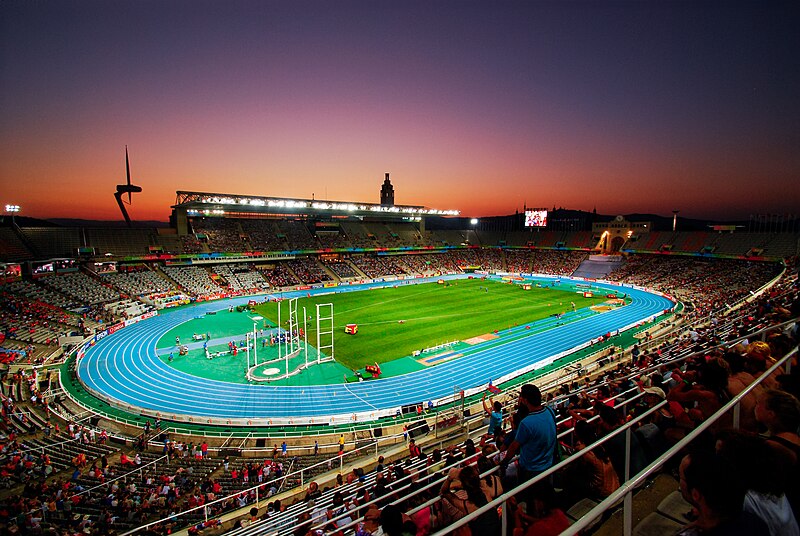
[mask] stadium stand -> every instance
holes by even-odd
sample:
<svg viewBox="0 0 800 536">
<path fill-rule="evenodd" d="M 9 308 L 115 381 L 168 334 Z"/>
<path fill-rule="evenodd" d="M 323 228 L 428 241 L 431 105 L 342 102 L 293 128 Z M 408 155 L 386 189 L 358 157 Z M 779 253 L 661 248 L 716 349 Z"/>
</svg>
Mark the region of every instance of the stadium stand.
<svg viewBox="0 0 800 536">
<path fill-rule="evenodd" d="M 358 275 L 350 264 L 346 260 L 340 259 L 326 259 L 324 258 L 320 261 L 340 280 L 349 280 L 358 277 Z"/>
<path fill-rule="evenodd" d="M 228 284 L 230 288 L 234 293 L 249 292 L 262 292 L 268 289 L 269 285 L 260 272 L 245 264 L 224 264 L 216 267 L 216 272 L 223 277 Z"/>
<path fill-rule="evenodd" d="M 166 275 L 181 287 L 195 296 L 200 297 L 205 297 L 211 295 L 219 294 L 222 290 L 211 278 L 207 270 L 197 266 L 184 267 L 174 266 L 165 266 L 161 268 Z"/>
<path fill-rule="evenodd" d="M 87 247 L 92 247 L 97 251 L 100 256 L 109 253 L 116 256 L 142 255 L 149 252 L 149 246 L 155 245 L 155 239 L 153 231 L 149 229 L 127 229 L 123 236 L 117 229 L 105 228 L 101 229 L 95 228 L 84 228 L 85 243 Z"/>
<path fill-rule="evenodd" d="M 8 261 L 24 261 L 36 258 L 26 247 L 12 227 L 0 227 L 0 259 Z"/>
<path fill-rule="evenodd" d="M 84 246 L 81 229 L 75 228 L 45 227 L 26 227 L 21 229 L 21 233 L 24 238 L 31 245 L 34 254 L 37 258 L 42 259 L 57 257 L 71 257 L 75 255 L 77 248 Z"/>
<path fill-rule="evenodd" d="M 104 274 L 99 277 L 118 289 L 123 293 L 132 296 L 147 296 L 154 293 L 164 293 L 176 290 L 176 287 L 157 273 L 142 265 L 124 272 Z"/>
<path fill-rule="evenodd" d="M 84 304 L 95 305 L 120 298 L 119 293 L 86 274 L 82 272 L 77 272 L 60 275 L 52 276 L 42 279 L 42 283 L 59 292 L 72 298 L 75 305 Z"/>
<path fill-rule="evenodd" d="M 160 535 L 187 526 L 192 533 L 215 534 L 238 527 L 233 534 L 332 534 L 392 532 L 391 518 L 406 513 L 415 524 L 404 529 L 412 535 L 447 534 L 465 522 L 477 532 L 482 527 L 533 535 L 542 519 L 572 522 L 575 530 L 603 523 L 617 533 L 614 517 L 599 512 L 628 494 L 662 493 L 636 532 L 655 535 L 654 525 L 684 526 L 686 506 L 671 492 L 679 486 L 672 474 L 685 441 L 701 449 L 695 437 L 702 431 L 735 447 L 739 438 L 725 431 L 735 420 L 721 410 L 738 403 L 740 427 L 753 432 L 758 423 L 772 434 L 781 429 L 755 407 L 769 391 L 755 382 L 797 393 L 796 373 L 780 374 L 777 368 L 797 344 L 797 325 L 781 323 L 800 315 L 796 268 L 791 259 L 781 280 L 762 294 L 758 294 L 782 270 L 778 265 L 737 260 L 682 258 L 657 255 L 629 255 L 609 279 L 650 287 L 681 297 L 691 308 L 661 337 L 644 336 L 634 349 L 617 352 L 541 385 L 546 403 L 555 411 L 562 461 L 552 467 L 560 492 L 554 496 L 539 485 L 528 488 L 512 475 L 516 462 L 503 463 L 504 434 L 515 433 L 514 417 L 519 403 L 517 388 L 504 392 L 504 430 L 495 437 L 486 436 L 481 414 L 465 423 L 470 439 L 463 443 L 463 428 L 451 438 L 431 434 L 415 437 L 421 453 L 408 446 L 401 432 L 379 455 L 372 437 L 348 440 L 354 448 L 361 441 L 369 448 L 344 462 L 342 456 L 310 455 L 299 446 L 286 457 L 276 454 L 277 446 L 243 457 L 225 453 L 220 441 L 203 457 L 200 437 L 172 437 L 167 429 L 140 436 L 129 426 L 111 434 L 91 422 L 85 409 L 66 404 L 44 375 L 2 370 L 2 418 L 0 450 L 0 530 L 10 533 L 121 533 L 154 522 L 147 530 Z M 161 266 L 117 274 L 93 275 L 82 272 L 3 284 L 0 321 L 5 333 L 31 330 L 52 340 L 64 332 L 100 326 L 91 318 L 109 321 L 147 309 L 132 297 L 173 292 L 177 282 L 192 299 L 223 293 L 205 268 Z M 267 271 L 245 263 L 213 266 L 235 293 L 264 290 L 264 277 L 278 287 L 338 279 L 459 272 L 461 267 L 571 275 L 588 256 L 585 252 L 530 250 L 473 249 L 399 256 L 355 255 L 342 263 L 310 257 L 273 263 Z M 323 243 L 302 222 L 208 221 L 194 231 L 208 238 L 193 241 L 190 249 L 203 251 L 206 244 L 227 251 L 301 249 Z M 792 252 L 792 240 L 766 235 L 717 235 L 650 233 L 644 249 L 667 244 L 695 252 L 706 245 L 744 256 L 755 249 Z M 343 224 L 337 240 L 374 245 L 418 244 L 428 238 L 400 226 Z M 48 249 L 47 257 L 72 246 L 45 244 L 60 233 L 34 231 L 27 239 Z M 586 237 L 559 232 L 532 233 L 543 242 L 580 244 Z M 631 430 L 635 465 L 626 468 L 624 454 L 627 429 Z M 119 252 L 147 249 L 147 244 L 135 238 L 115 246 Z M 796 497 L 796 484 L 773 488 L 791 501 Z M 723 462 L 745 473 L 733 451 Z M 91 306 L 84 318 L 64 309 Z M 519 234 L 518 245 L 529 245 L 531 233 Z M 473 235 L 470 244 L 490 243 L 484 236 Z M 432 242 L 446 240 L 449 234 L 434 232 Z M 797 466 L 790 460 L 782 467 L 787 474 Z M 452 493 L 453 481 L 459 480 L 463 491 Z M 491 516 L 502 505 L 503 518 Z"/>
</svg>

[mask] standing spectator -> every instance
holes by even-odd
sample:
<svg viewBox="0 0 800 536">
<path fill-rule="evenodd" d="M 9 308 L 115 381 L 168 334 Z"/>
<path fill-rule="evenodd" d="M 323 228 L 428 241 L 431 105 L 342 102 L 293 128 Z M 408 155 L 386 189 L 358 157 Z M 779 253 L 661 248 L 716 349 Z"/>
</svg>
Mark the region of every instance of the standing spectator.
<svg viewBox="0 0 800 536">
<path fill-rule="evenodd" d="M 484 410 L 489 418 L 488 434 L 493 436 L 497 433 L 497 429 L 502 427 L 503 418 L 502 409 L 502 405 L 499 401 L 495 401 L 492 396 L 489 398 L 489 402 L 487 405 L 486 394 L 484 393 L 482 400 Z"/>
<path fill-rule="evenodd" d="M 519 476 L 521 481 L 525 481 L 539 474 L 552 466 L 556 447 L 556 425 L 554 413 L 542 404 L 541 392 L 538 387 L 533 384 L 524 384 L 520 391 L 519 404 L 528 408 L 528 415 L 521 421 L 514 440 L 508 448 L 503 462 L 506 466 L 519 451 Z"/>
<path fill-rule="evenodd" d="M 415 439 L 411 439 L 409 443 L 409 454 L 411 458 L 416 458 L 420 456 L 421 452 L 421 451 L 420 447 L 416 445 Z"/>
</svg>

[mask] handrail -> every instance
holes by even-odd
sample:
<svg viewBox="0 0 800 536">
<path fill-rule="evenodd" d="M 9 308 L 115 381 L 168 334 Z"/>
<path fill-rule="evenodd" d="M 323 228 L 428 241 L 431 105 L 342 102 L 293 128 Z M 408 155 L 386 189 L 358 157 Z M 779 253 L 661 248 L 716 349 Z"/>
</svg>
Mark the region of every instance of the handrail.
<svg viewBox="0 0 800 536">
<path fill-rule="evenodd" d="M 624 482 L 619 488 L 586 514 L 562 534 L 572 536 L 589 526 L 595 518 L 617 503 L 619 499 L 631 493 L 633 489 L 641 483 L 690 442 L 718 420 L 768 377 L 798 353 L 799 348 L 795 347 L 751 384 L 655 461 L 649 465 L 632 478 Z M 509 491 L 452 524 L 432 534 L 431 536 L 444 536 L 511 498 L 538 482 L 546 478 L 572 461 L 605 442 L 614 435 L 630 429 L 632 425 L 667 404 L 667 401 L 662 401 L 635 420 L 631 421 L 566 459 L 533 478 Z M 626 523 L 626 535 L 630 533 L 629 523 Z M 626 522 L 631 518 L 628 510 Z"/>
<path fill-rule="evenodd" d="M 699 425 L 658 458 L 592 509 L 562 534 L 571 536 L 586 528 L 594 519 L 616 503 L 621 498 L 631 493 L 634 488 L 640 484 L 696 438 L 722 418 L 732 409 L 736 412 L 741 400 L 747 396 L 767 378 L 798 354 L 798 347 L 795 347 L 746 388 Z M 630 535 L 630 519 L 631 513 L 628 509 L 625 522 L 626 534 Z"/>
<path fill-rule="evenodd" d="M 168 455 L 166 454 L 160 457 L 149 462 L 145 464 L 138 466 L 134 469 L 129 472 L 125 473 L 114 478 L 106 481 L 93 487 L 83 490 L 73 495 L 81 495 L 85 493 L 89 493 L 94 490 L 99 488 L 104 487 L 111 483 L 121 479 L 124 479 L 132 475 L 137 472 L 139 472 L 150 465 L 156 465 L 160 461 L 164 460 L 166 457 L 169 464 Z"/>
<path fill-rule="evenodd" d="M 693 356 L 706 352 L 711 348 L 697 352 L 693 352 L 687 355 L 677 357 L 668 361 L 663 362 L 651 367 L 646 370 L 651 372 L 668 364 L 672 364 L 683 361 Z M 579 457 L 591 450 L 598 444 L 602 443 L 618 432 L 616 431 L 611 434 L 602 438 L 595 444 L 576 453 L 565 461 L 572 459 L 576 455 Z M 405 499 L 433 486 L 441 482 L 441 479 L 433 481 L 435 482 L 424 486 L 422 490 L 418 490 L 413 493 L 395 501 L 395 503 Z M 413 512 L 420 509 L 438 502 L 439 498 L 434 498 L 409 511 Z M 773 330 L 777 326 L 770 326 L 747 336 L 751 338 L 755 335 L 761 334 L 769 330 Z M 622 405 L 640 399 L 644 393 L 639 393 L 624 401 Z M 356 524 L 362 518 L 356 517 L 352 522 L 339 528 L 339 530 L 346 529 Z M 646 415 L 652 413 L 649 411 L 627 424 L 633 424 L 641 420 Z M 616 398 L 634 391 L 638 390 L 638 387 L 634 387 L 617 396 Z M 573 432 L 572 430 L 566 430 L 559 434 L 559 439 Z M 642 375 L 643 371 L 640 370 L 635 373 L 630 375 L 629 378 Z M 377 501 L 377 499 L 358 506 L 362 508 L 369 505 Z M 653 409 L 661 408 L 667 402 L 662 402 Z M 337 517 L 342 517 L 353 514 L 349 511 Z M 718 345 L 710 347 L 714 348 L 725 345 Z M 791 321 L 780 324 L 783 325 L 791 323 Z M 727 341 L 726 345 L 732 343 L 732 341 Z M 326 523 L 332 521 L 326 519 Z M 491 473 L 491 470 L 485 474 Z M 453 465 L 461 464 L 460 462 Z M 741 339 L 747 338 L 743 336 Z"/>
<path fill-rule="evenodd" d="M 257 498 L 259 488 L 286 478 L 296 475 L 302 475 L 302 472 L 309 468 L 302 468 L 292 473 L 288 473 L 279 478 L 275 478 L 268 481 L 259 483 L 249 488 L 238 491 L 234 493 L 207 503 L 177 513 L 171 514 L 167 517 L 142 525 L 124 533 L 123 536 L 131 534 L 135 534 L 142 530 L 163 522 L 176 519 L 187 514 L 203 508 L 232 499 L 234 499 L 244 493 L 256 492 Z M 358 448 L 352 451 L 347 452 L 348 455 L 370 448 L 377 447 L 379 440 L 373 443 Z M 337 456 L 330 458 L 330 460 L 338 459 L 342 460 L 343 456 Z M 322 463 L 327 463 L 327 461 L 323 461 Z"/>
<path fill-rule="evenodd" d="M 624 432 L 627 434 L 631 427 L 668 404 L 665 399 L 635 419 L 628 422 L 584 448 L 568 457 L 527 481 L 501 495 L 450 525 L 435 532 L 430 536 L 443 536 L 464 525 L 483 514 L 502 504 L 522 491 L 547 478 L 567 465 L 614 437 Z M 442 498 L 437 496 L 433 502 L 437 502 Z"/>
</svg>

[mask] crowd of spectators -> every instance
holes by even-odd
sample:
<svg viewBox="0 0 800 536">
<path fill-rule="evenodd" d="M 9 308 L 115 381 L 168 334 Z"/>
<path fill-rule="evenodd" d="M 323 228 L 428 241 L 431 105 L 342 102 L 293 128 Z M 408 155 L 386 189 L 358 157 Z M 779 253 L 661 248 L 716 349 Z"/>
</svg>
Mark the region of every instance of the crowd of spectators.
<svg viewBox="0 0 800 536">
<path fill-rule="evenodd" d="M 164 266 L 162 269 L 166 275 L 191 294 L 198 297 L 203 297 L 220 293 L 222 289 L 211 278 L 207 270 L 198 266 Z"/>
<path fill-rule="evenodd" d="M 700 317 L 718 314 L 770 281 L 779 273 L 780 268 L 777 264 L 723 259 L 692 259 L 657 256 L 636 255 L 628 257 L 623 265 L 609 274 L 608 279 L 614 281 L 622 281 L 655 289 L 677 297 L 693 305 L 696 311 L 696 316 Z"/>
<path fill-rule="evenodd" d="M 183 253 L 189 253 L 187 254 L 197 253 L 201 253 L 205 251 L 203 243 L 193 234 L 189 234 L 180 237 L 181 245 Z"/>
<path fill-rule="evenodd" d="M 233 292 L 262 292 L 269 289 L 269 285 L 258 270 L 252 266 L 247 264 L 222 264 L 215 268 L 217 274 L 223 277 Z"/>
<path fill-rule="evenodd" d="M 119 298 L 120 294 L 109 285 L 105 285 L 81 271 L 62 275 L 51 276 L 41 279 L 42 283 L 57 291 L 74 299 L 76 304 L 87 305 L 96 305 Z"/>
<path fill-rule="evenodd" d="M 341 280 L 345 280 L 359 277 L 358 275 L 349 263 L 344 259 L 328 260 L 330 259 L 321 258 L 321 262 Z"/>
<path fill-rule="evenodd" d="M 198 218 L 193 220 L 193 229 L 196 236 L 199 234 L 205 235 L 209 249 L 213 252 L 241 252 L 248 251 L 248 246 L 244 239 L 244 235 L 237 219 L 219 218 Z"/>
<path fill-rule="evenodd" d="M 411 270 L 403 261 L 400 257 L 388 256 L 379 256 L 357 255 L 350 258 L 351 262 L 362 272 L 368 277 L 373 278 L 377 278 L 395 275 L 411 274 Z"/>
<path fill-rule="evenodd" d="M 270 286 L 279 288 L 291 286 L 300 284 L 300 281 L 288 267 L 288 266 L 282 263 L 277 263 L 270 269 L 265 269 L 263 273 L 270 285 Z"/>
<path fill-rule="evenodd" d="M 537 273 L 555 275 L 569 275 L 576 271 L 582 262 L 588 258 L 588 253 L 581 251 L 565 251 L 543 250 L 537 250 L 533 256 L 532 272 Z"/>
<path fill-rule="evenodd" d="M 312 257 L 300 257 L 287 262 L 288 266 L 301 281 L 305 284 L 313 284 L 331 280 L 329 275 L 321 265 Z"/>
<path fill-rule="evenodd" d="M 247 239 L 254 251 L 281 251 L 287 249 L 286 239 L 278 236 L 280 234 L 274 222 L 269 220 L 259 219 L 241 219 L 239 221 L 243 231 L 247 237 Z"/>
<path fill-rule="evenodd" d="M 176 287 L 157 273 L 144 266 L 140 266 L 138 270 L 130 270 L 123 272 L 105 274 L 99 277 L 117 288 L 123 293 L 129 296 L 147 296 L 154 293 L 164 293 L 176 290 Z"/>
<path fill-rule="evenodd" d="M 506 271 L 513 273 L 530 273 L 533 259 L 533 252 L 527 249 L 517 250 L 507 249 L 504 251 L 506 262 Z"/>
</svg>

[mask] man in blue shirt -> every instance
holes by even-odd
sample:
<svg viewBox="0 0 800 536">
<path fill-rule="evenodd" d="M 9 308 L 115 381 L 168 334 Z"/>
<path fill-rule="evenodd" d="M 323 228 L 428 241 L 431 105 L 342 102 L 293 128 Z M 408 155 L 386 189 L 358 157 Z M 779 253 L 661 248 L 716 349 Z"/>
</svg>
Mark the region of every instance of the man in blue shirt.
<svg viewBox="0 0 800 536">
<path fill-rule="evenodd" d="M 543 405 L 540 390 L 534 384 L 524 384 L 520 390 L 519 403 L 527 407 L 529 411 L 528 415 L 521 421 L 514 440 L 507 450 L 504 460 L 506 464 L 519 452 L 519 470 L 520 482 L 525 481 L 541 473 L 551 467 L 553 463 L 557 439 L 555 417 L 552 411 Z"/>
<path fill-rule="evenodd" d="M 499 401 L 495 401 L 491 396 L 489 400 L 489 404 L 487 404 L 486 398 L 486 394 L 484 393 L 482 401 L 484 410 L 489 417 L 488 435 L 495 435 L 498 428 L 502 428 L 503 417 L 502 410 L 502 405 Z"/>
</svg>

